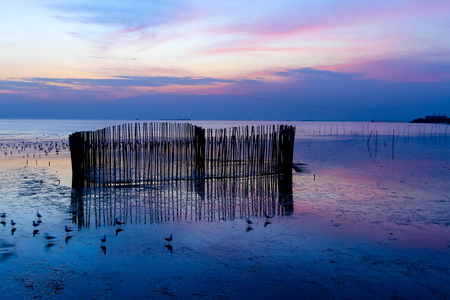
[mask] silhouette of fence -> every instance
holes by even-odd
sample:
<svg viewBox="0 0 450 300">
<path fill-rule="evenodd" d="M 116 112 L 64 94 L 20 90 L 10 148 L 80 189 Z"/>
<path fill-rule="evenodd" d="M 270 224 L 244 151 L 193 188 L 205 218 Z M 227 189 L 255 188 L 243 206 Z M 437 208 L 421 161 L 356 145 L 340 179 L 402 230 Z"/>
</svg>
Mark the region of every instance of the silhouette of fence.
<svg viewBox="0 0 450 300">
<path fill-rule="evenodd" d="M 158 123 L 139 123 L 114 126 L 95 131 L 76 132 L 69 136 L 73 175 L 72 188 L 104 186 L 122 186 L 139 185 L 156 182 L 184 180 L 200 180 L 218 178 L 231 178 L 248 177 L 273 174 L 286 174 L 291 172 L 295 132 L 295 127 L 282 125 L 236 127 L 229 129 L 206 129 L 187 123 Z"/>
</svg>

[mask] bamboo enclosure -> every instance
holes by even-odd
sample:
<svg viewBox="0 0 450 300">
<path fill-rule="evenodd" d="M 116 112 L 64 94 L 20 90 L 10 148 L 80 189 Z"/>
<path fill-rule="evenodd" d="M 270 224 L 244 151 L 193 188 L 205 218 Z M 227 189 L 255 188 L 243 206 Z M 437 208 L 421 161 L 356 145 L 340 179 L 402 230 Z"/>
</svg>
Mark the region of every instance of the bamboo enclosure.
<svg viewBox="0 0 450 300">
<path fill-rule="evenodd" d="M 107 127 L 96 131 L 75 132 L 69 136 L 73 176 L 72 187 L 77 188 L 105 186 L 129 186 L 171 181 L 250 177 L 275 174 L 288 174 L 292 168 L 295 127 L 282 125 L 234 127 L 229 129 L 206 129 L 187 123 L 166 123 L 152 122 L 150 123 L 138 123 Z"/>
</svg>

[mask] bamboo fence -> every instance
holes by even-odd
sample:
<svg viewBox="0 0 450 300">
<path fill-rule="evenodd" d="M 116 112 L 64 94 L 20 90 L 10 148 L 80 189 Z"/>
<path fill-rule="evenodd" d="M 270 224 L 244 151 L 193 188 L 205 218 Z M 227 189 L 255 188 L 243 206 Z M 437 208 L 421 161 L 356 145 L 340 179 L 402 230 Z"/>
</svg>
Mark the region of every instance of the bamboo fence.
<svg viewBox="0 0 450 300">
<path fill-rule="evenodd" d="M 138 123 L 107 127 L 96 131 L 86 131 L 73 133 L 69 137 L 73 175 L 72 188 L 120 186 L 137 186 L 150 183 L 186 180 L 196 180 L 251 177 L 278 174 L 290 174 L 292 166 L 295 131 L 294 126 L 278 125 L 234 127 L 229 129 L 206 129 L 187 123 L 168 123 L 153 122 L 149 123 Z"/>
</svg>

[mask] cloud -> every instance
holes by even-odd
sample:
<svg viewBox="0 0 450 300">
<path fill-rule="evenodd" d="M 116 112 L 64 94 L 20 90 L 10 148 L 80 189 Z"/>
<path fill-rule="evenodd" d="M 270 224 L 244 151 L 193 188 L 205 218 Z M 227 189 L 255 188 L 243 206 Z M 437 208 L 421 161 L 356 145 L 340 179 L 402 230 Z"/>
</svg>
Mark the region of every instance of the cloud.
<svg viewBox="0 0 450 300">
<path fill-rule="evenodd" d="M 447 0 L 427 1 L 428 2 L 413 0 L 387 1 L 361 1 L 348 0 L 344 1 L 301 1 L 284 5 L 282 0 L 280 5 L 274 5 L 265 10 L 258 7 L 259 5 L 255 3 L 251 9 L 253 12 L 251 16 L 237 20 L 216 28 L 217 32 L 230 33 L 240 33 L 249 35 L 270 36 L 276 37 L 289 36 L 329 29 L 333 29 L 341 26 L 346 27 L 353 27 L 359 24 L 363 25 L 374 22 L 381 24 L 388 22 L 394 22 L 404 17 L 416 16 L 433 18 L 433 14 L 439 14 L 450 11 L 450 4 Z"/>
<path fill-rule="evenodd" d="M 4 80 L 0 80 L 0 93 L 5 94 L 25 94 L 42 99 L 50 100 L 63 99 L 66 101 L 80 99 L 81 96 L 93 99 L 95 101 L 110 101 L 114 99 L 123 98 L 136 97 L 141 95 L 158 94 L 171 94 L 198 95 L 221 94 L 236 94 L 236 91 L 240 91 L 238 86 L 252 86 L 264 82 L 259 78 L 241 78 L 229 79 L 206 77 L 180 77 L 158 76 L 151 77 L 137 76 L 115 76 L 110 78 L 100 79 L 72 78 L 41 78 L 37 77 L 29 78 L 20 78 Z"/>
<path fill-rule="evenodd" d="M 355 73 L 348 73 L 336 72 L 325 70 L 319 70 L 312 68 L 300 68 L 298 69 L 292 69 L 279 72 L 275 72 L 272 74 L 288 78 L 290 79 L 290 81 L 301 79 L 305 79 L 311 81 L 313 80 L 328 81 L 356 79 L 362 75 Z"/>
<path fill-rule="evenodd" d="M 24 78 L 13 80 L 0 80 L 0 89 L 13 88 L 34 88 L 32 89 L 39 88 L 62 87 L 59 85 L 64 84 L 68 88 L 68 86 L 91 87 L 115 87 L 119 88 L 124 87 L 159 87 L 175 85 L 193 86 L 202 85 L 212 85 L 220 83 L 229 83 L 238 82 L 239 79 L 232 80 L 228 79 L 224 79 L 204 77 L 174 77 L 162 76 L 150 77 L 128 76 L 114 76 L 113 78 L 103 79 L 64 78 L 40 78 L 36 77 L 32 78 Z"/>
<path fill-rule="evenodd" d="M 66 88 L 61 86 L 55 85 L 50 85 L 45 82 L 46 81 L 35 80 L 31 79 L 31 80 L 16 79 L 12 80 L 13 79 L 8 79 L 6 80 L 0 80 L 0 91 L 3 90 L 13 90 L 20 93 L 23 92 L 34 90 L 42 90 L 53 89 L 51 90 L 60 89 L 64 89 Z"/>
<path fill-rule="evenodd" d="M 73 79 L 35 78 L 26 82 L 9 80 L 0 82 L 0 86 L 13 92 L 0 95 L 1 110 L 0 117 L 26 117 L 132 119 L 186 118 L 197 119 L 228 119 L 307 120 L 410 120 L 428 114 L 450 111 L 450 85 L 446 82 L 396 82 L 363 78 L 363 73 L 345 73 L 336 71 L 301 68 L 266 72 L 266 78 L 256 77 L 230 79 L 182 77 L 152 77 L 118 76 L 107 79 Z M 116 93 L 131 87 L 166 86 L 183 86 L 187 89 L 173 92 L 136 93 L 124 93 L 118 98 Z M 196 89 L 205 85 L 210 87 L 221 86 L 220 94 L 203 95 Z M 32 93 L 25 93 L 30 89 L 35 91 L 40 89 L 46 100 L 39 99 Z M 76 84 L 90 87 L 88 89 L 76 89 L 69 87 Z M 110 93 L 97 87 L 106 85 L 111 87 Z"/>
<path fill-rule="evenodd" d="M 441 61 L 434 61 L 430 59 L 427 61 L 418 57 L 390 58 L 376 60 L 358 61 L 350 62 L 345 64 L 333 66 L 326 66 L 323 68 L 330 68 L 337 71 L 344 72 L 356 72 L 360 73 L 360 78 L 369 79 L 375 79 L 396 82 L 450 82 L 450 57 L 446 54 L 443 53 L 439 54 L 430 54 L 431 59 L 435 57 L 440 57 Z"/>
<path fill-rule="evenodd" d="M 169 23 L 178 22 L 185 19 L 191 18 L 193 14 L 189 6 L 185 5 L 183 1 L 176 1 L 154 0 L 150 1 L 138 0 L 123 1 L 119 0 L 103 1 L 93 1 L 83 0 L 74 2 L 52 4 L 50 7 L 59 13 L 54 16 L 61 20 L 89 24 L 93 24 L 105 26 L 113 26 L 117 28 L 121 28 L 126 32 L 138 31 L 147 28 Z"/>
<path fill-rule="evenodd" d="M 365 94 L 386 94 L 385 98 L 379 100 L 388 99 L 397 93 L 396 89 L 405 88 L 399 83 L 436 82 L 443 82 L 448 83 L 450 79 L 450 63 L 444 64 L 427 64 L 423 62 L 397 61 L 376 61 L 349 65 L 331 66 L 329 70 L 325 69 L 303 68 L 272 71 L 235 78 L 152 76 L 116 76 L 100 79 L 72 78 L 41 78 L 37 77 L 0 80 L 0 90 L 4 93 L 16 93 L 27 94 L 49 99 L 57 99 L 64 95 L 69 95 L 73 91 L 84 91 L 99 100 L 102 98 L 107 101 L 118 98 L 136 97 L 141 95 L 158 94 L 203 95 L 221 94 L 228 95 L 239 95 L 249 97 L 256 96 L 291 99 L 298 97 L 312 100 L 324 95 L 332 99 L 322 99 L 329 103 L 340 97 L 345 97 L 357 106 L 359 102 L 364 102 Z M 64 99 L 77 97 L 75 96 L 65 96 Z"/>
</svg>

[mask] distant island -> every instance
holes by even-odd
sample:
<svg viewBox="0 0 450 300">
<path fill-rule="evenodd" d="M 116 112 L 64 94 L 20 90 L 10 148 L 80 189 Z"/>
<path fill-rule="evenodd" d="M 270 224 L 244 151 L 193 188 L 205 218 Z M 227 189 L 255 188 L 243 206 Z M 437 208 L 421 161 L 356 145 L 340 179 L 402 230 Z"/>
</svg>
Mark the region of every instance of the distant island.
<svg viewBox="0 0 450 300">
<path fill-rule="evenodd" d="M 419 118 L 415 119 L 410 123 L 450 123 L 450 118 L 449 118 L 444 114 L 445 115 L 441 115 L 425 116 L 425 118 Z"/>
</svg>

